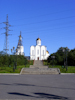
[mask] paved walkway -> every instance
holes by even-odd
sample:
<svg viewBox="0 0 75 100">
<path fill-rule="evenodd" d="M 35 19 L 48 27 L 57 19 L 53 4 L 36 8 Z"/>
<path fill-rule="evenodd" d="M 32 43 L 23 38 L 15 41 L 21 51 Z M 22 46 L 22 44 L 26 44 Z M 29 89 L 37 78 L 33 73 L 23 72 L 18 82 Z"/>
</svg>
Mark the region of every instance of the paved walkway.
<svg viewBox="0 0 75 100">
<path fill-rule="evenodd" d="M 26 100 L 75 100 L 75 75 L 0 75 L 0 100 L 7 99 L 12 99 L 19 100 L 17 99 L 23 100 L 21 99 Z"/>
</svg>

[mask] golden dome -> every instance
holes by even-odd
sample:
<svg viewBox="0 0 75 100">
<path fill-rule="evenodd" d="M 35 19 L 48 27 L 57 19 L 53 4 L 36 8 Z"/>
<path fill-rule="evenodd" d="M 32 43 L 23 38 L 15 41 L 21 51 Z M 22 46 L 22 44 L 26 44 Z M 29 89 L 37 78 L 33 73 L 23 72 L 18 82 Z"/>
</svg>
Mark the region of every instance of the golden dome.
<svg viewBox="0 0 75 100">
<path fill-rule="evenodd" d="M 37 40 L 42 40 L 39 38 L 37 38 Z"/>
<path fill-rule="evenodd" d="M 45 52 L 49 54 L 49 52 L 47 51 Z"/>
</svg>

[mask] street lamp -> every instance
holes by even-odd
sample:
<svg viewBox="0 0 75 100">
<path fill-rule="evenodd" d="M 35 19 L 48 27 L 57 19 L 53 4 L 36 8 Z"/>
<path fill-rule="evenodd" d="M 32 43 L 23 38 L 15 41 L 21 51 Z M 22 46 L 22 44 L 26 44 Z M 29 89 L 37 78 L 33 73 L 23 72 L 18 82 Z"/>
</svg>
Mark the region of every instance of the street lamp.
<svg viewBox="0 0 75 100">
<path fill-rule="evenodd" d="M 64 69 L 65 67 L 65 49 L 63 49 L 64 55 Z"/>
<path fill-rule="evenodd" d="M 66 54 L 66 72 L 67 70 L 67 54 L 68 48 L 66 46 L 66 49 L 63 49 L 64 55 L 64 69 L 65 67 L 65 52 Z"/>
<path fill-rule="evenodd" d="M 53 61 L 53 66 L 54 64 L 54 62 L 55 56 L 51 56 L 51 57 Z"/>
<path fill-rule="evenodd" d="M 16 63 L 15 60 L 15 55 L 17 51 L 17 48 L 16 50 L 14 46 L 12 50 L 11 48 L 11 51 L 14 56 L 14 61 L 13 59 L 14 64 L 13 71 L 14 73 L 17 65 L 17 55 L 16 58 Z"/>
</svg>

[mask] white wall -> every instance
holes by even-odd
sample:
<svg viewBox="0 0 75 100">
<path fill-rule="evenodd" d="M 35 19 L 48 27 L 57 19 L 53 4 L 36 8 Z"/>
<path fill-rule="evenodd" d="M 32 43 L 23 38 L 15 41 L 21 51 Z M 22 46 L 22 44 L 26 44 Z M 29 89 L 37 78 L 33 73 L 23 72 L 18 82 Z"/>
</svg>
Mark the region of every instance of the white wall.
<svg viewBox="0 0 75 100">
<path fill-rule="evenodd" d="M 20 55 L 18 54 L 24 55 L 24 47 L 23 46 L 19 46 L 17 47 L 17 51 L 16 55 Z"/>
<path fill-rule="evenodd" d="M 32 46 L 30 48 L 30 60 L 34 60 L 35 59 L 34 54 L 35 56 L 35 48 L 36 47 Z"/>
<path fill-rule="evenodd" d="M 41 60 L 45 59 L 46 51 L 46 47 L 45 46 L 41 46 Z"/>
<path fill-rule="evenodd" d="M 48 53 L 46 53 L 46 60 L 48 58 L 50 54 Z"/>
<path fill-rule="evenodd" d="M 36 57 L 35 55 L 35 60 L 38 60 L 38 56 L 40 61 L 41 60 L 40 53 L 40 46 L 38 45 L 36 45 L 35 49 L 35 53 Z"/>
<path fill-rule="evenodd" d="M 37 40 L 36 43 L 36 45 L 41 45 L 41 40 Z"/>
</svg>

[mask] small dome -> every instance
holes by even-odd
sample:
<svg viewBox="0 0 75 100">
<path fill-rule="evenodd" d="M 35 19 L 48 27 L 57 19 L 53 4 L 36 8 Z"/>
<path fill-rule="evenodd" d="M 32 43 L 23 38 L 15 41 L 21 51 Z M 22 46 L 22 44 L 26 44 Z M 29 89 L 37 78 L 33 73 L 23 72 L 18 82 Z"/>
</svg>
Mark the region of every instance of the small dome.
<svg viewBox="0 0 75 100">
<path fill-rule="evenodd" d="M 36 39 L 41 41 L 41 39 L 39 38 Z"/>
<path fill-rule="evenodd" d="M 45 52 L 49 54 L 49 52 L 47 51 Z"/>
</svg>

